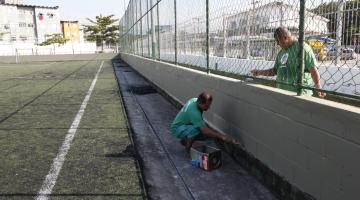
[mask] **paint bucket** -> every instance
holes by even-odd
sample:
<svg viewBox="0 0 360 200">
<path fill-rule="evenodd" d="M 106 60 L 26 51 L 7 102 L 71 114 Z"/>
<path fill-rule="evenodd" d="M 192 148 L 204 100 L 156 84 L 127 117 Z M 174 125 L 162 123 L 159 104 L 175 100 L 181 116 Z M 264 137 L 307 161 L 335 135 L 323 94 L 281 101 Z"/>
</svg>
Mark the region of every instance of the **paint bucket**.
<svg viewBox="0 0 360 200">
<path fill-rule="evenodd" d="M 198 167 L 204 170 L 209 171 L 220 168 L 222 163 L 221 154 L 221 150 L 218 149 L 214 147 L 208 146 L 204 144 L 200 143 L 194 143 L 191 148 L 190 151 L 190 156 L 191 158 L 190 163 L 194 166 Z"/>
</svg>

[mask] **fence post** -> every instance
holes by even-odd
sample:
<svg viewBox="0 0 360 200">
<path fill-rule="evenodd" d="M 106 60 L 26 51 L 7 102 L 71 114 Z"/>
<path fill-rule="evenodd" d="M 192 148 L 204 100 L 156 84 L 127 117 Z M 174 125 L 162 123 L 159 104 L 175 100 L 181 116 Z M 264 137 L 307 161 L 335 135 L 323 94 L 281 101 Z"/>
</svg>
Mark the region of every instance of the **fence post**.
<svg viewBox="0 0 360 200">
<path fill-rule="evenodd" d="M 141 38 L 140 36 L 141 40 L 140 38 L 141 52 L 141 56 L 145 56 L 143 54 L 143 31 L 142 27 L 143 29 L 142 20 L 142 14 L 143 16 L 142 11 L 142 0 L 140 0 L 139 5 L 140 3 L 139 7 L 140 5 L 140 19 L 141 17 L 140 24 L 140 32 Z"/>
<path fill-rule="evenodd" d="M 150 10 L 151 8 L 150 12 L 151 16 L 150 15 L 151 19 L 151 39 L 152 43 L 151 48 L 152 51 L 151 56 L 154 60 L 155 56 L 155 29 L 153 15 L 153 2 L 154 1 L 150 0 L 150 5 L 151 3 L 150 8 L 151 6 Z"/>
<path fill-rule="evenodd" d="M 148 37 L 147 44 L 147 49 L 148 55 L 146 56 L 151 57 L 151 53 L 150 49 L 151 45 L 151 41 L 149 32 L 150 28 L 150 24 L 149 21 L 150 21 L 149 17 L 149 13 L 147 13 L 147 37 Z M 147 12 L 149 11 L 149 0 L 146 0 L 147 4 Z"/>
<path fill-rule="evenodd" d="M 131 29 L 131 44 L 132 42 L 131 46 L 132 44 L 131 53 L 134 54 L 135 54 L 135 34 L 134 30 L 135 30 L 133 25 L 135 24 L 134 21 L 135 21 L 134 17 L 135 19 L 134 6 L 134 2 L 135 1 L 131 0 L 131 27 L 130 25 Z"/>
<path fill-rule="evenodd" d="M 249 59 L 250 57 L 249 58 L 250 44 L 250 23 L 251 25 L 250 21 L 251 17 L 250 13 L 252 13 L 252 8 L 249 8 L 250 12 L 246 17 L 246 40 L 245 55 L 241 55 L 243 58 L 243 56 L 246 58 L 244 59 Z"/>
<path fill-rule="evenodd" d="M 343 25 L 343 12 L 345 4 L 345 0 L 339 0 L 337 8 L 336 17 L 336 54 L 335 64 L 337 67 L 340 62 L 341 54 L 342 37 Z"/>
<path fill-rule="evenodd" d="M 210 49 L 209 42 L 209 0 L 206 0 L 206 66 L 208 75 L 210 73 L 209 62 L 210 57 L 209 52 L 209 47 Z"/>
<path fill-rule="evenodd" d="M 175 32 L 174 37 L 175 37 L 174 40 L 175 44 L 174 42 L 175 54 L 175 61 L 174 61 L 176 65 L 178 63 L 177 52 L 177 9 L 176 0 L 174 0 L 174 16 L 175 22 L 174 27 L 175 31 L 174 29 Z"/>
<path fill-rule="evenodd" d="M 17 65 L 19 62 L 19 58 L 18 51 L 19 50 L 15 49 L 15 61 Z"/>
<path fill-rule="evenodd" d="M 131 23 L 129 27 L 131 27 L 131 39 L 130 37 L 131 45 L 131 53 L 134 54 L 135 52 L 135 46 L 134 37 L 135 39 L 134 34 L 135 36 L 134 30 L 134 26 L 133 28 L 134 22 L 134 11 L 133 13 L 134 9 L 133 0 L 130 0 L 131 4 L 130 15 L 130 19 Z"/>
<path fill-rule="evenodd" d="M 139 33 L 137 19 L 138 21 L 138 0 L 133 1 L 135 2 L 135 13 L 134 28 L 135 32 L 136 46 L 135 54 L 138 55 L 139 55 L 139 36 L 138 38 Z"/>
<path fill-rule="evenodd" d="M 223 49 L 223 57 L 226 58 L 227 56 L 227 17 L 224 13 L 223 18 L 223 39 L 224 37 L 223 47 L 224 51 Z"/>
<path fill-rule="evenodd" d="M 160 29 L 159 14 L 159 5 L 160 1 L 158 1 L 157 6 L 157 18 L 158 30 L 157 35 L 158 35 L 157 39 L 158 55 L 158 60 L 160 60 Z"/>
<path fill-rule="evenodd" d="M 72 50 L 73 54 L 75 54 L 74 51 L 74 44 L 72 40 Z"/>
<path fill-rule="evenodd" d="M 300 18 L 299 29 L 299 58 L 298 56 L 299 62 L 298 72 L 297 89 L 297 95 L 299 95 L 299 97 L 302 93 L 303 77 L 304 73 L 304 34 L 305 16 L 305 10 L 306 0 L 300 0 L 300 10 L 299 14 Z"/>
</svg>

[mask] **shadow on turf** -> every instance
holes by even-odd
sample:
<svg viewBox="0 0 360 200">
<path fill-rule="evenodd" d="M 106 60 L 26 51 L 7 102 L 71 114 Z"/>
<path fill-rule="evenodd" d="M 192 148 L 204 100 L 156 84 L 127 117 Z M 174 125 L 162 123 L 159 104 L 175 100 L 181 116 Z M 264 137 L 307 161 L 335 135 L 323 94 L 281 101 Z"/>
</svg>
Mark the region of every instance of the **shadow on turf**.
<svg viewBox="0 0 360 200">
<path fill-rule="evenodd" d="M 112 158 L 133 158 L 135 157 L 135 153 L 134 149 L 132 145 L 128 145 L 125 150 L 120 153 L 115 153 L 105 154 L 105 157 Z"/>
</svg>

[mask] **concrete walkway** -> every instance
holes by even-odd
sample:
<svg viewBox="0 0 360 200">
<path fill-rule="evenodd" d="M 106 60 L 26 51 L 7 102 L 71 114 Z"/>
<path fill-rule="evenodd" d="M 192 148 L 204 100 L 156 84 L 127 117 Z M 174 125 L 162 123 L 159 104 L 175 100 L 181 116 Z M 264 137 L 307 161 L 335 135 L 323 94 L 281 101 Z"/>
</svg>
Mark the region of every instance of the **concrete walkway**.
<svg viewBox="0 0 360 200">
<path fill-rule="evenodd" d="M 231 199 L 258 200 L 274 200 L 276 197 L 236 163 L 227 155 L 223 151 L 223 164 L 220 169 L 209 172 L 204 171 L 191 165 L 189 161 L 189 156 L 176 138 L 171 136 L 169 130 L 169 126 L 178 111 L 173 105 L 162 96 L 145 80 L 129 66 L 124 63 L 114 63 L 114 67 L 117 78 L 128 116 L 136 149 L 139 157 L 149 198 L 154 199 Z"/>
</svg>

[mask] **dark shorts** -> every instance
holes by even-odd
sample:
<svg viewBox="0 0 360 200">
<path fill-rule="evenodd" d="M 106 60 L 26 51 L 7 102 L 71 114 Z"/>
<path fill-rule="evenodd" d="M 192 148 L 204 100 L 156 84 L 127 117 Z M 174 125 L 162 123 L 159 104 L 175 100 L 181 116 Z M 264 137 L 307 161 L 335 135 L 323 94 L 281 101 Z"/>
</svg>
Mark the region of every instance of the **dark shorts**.
<svg viewBox="0 0 360 200">
<path fill-rule="evenodd" d="M 174 132 L 171 133 L 176 137 L 180 139 L 185 139 L 195 137 L 195 136 L 199 138 L 197 139 L 204 140 L 208 139 L 208 137 L 202 134 L 200 130 L 200 127 L 192 125 L 182 125 L 178 127 L 177 127 Z"/>
<path fill-rule="evenodd" d="M 180 125 L 182 126 L 178 126 L 172 134 L 176 137 L 180 139 L 182 139 L 191 138 L 200 134 L 200 128 L 196 126 L 192 125 Z"/>
</svg>

